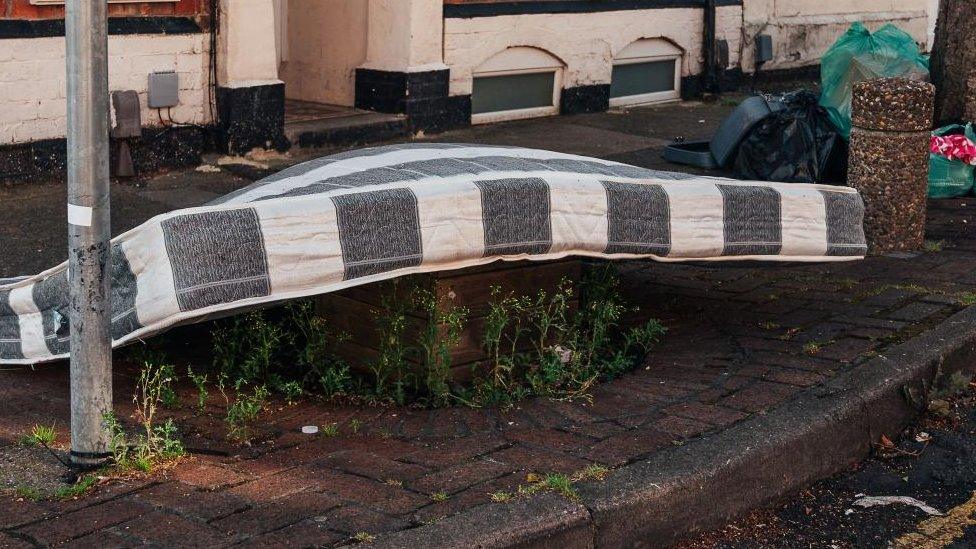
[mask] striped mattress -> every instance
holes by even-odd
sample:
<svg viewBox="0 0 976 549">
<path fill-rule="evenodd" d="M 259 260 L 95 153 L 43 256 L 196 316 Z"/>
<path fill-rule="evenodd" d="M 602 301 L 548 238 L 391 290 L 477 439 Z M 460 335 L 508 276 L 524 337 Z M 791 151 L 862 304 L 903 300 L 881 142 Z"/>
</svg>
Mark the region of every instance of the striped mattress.
<svg viewBox="0 0 976 549">
<path fill-rule="evenodd" d="M 209 204 L 160 215 L 112 240 L 112 335 L 117 346 L 159 333 L 166 328 L 293 298 L 324 293 L 408 274 L 461 268 L 502 260 L 552 260 L 572 255 L 614 259 L 645 258 L 661 261 L 769 260 L 774 261 L 841 261 L 864 256 L 863 201 L 854 189 L 821 185 L 750 182 L 656 171 L 598 159 L 524 148 L 422 143 L 354 150 L 296 165 Z M 66 262 L 39 275 L 0 282 L 0 364 L 38 363 L 68 356 L 68 296 Z"/>
</svg>

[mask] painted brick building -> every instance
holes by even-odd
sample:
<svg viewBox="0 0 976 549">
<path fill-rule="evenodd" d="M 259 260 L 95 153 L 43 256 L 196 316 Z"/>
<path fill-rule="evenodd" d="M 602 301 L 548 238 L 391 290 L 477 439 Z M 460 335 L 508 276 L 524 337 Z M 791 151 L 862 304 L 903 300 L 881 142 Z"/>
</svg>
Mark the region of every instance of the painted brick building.
<svg viewBox="0 0 976 549">
<path fill-rule="evenodd" d="M 377 127 L 394 132 L 428 131 L 514 118 L 597 111 L 613 106 L 671 100 L 695 95 L 704 84 L 729 85 L 746 73 L 790 70 L 817 65 L 822 52 L 855 20 L 874 26 L 893 21 L 926 46 L 931 39 L 934 11 L 932 0 L 545 0 L 110 0 L 110 88 L 139 92 L 143 136 L 132 144 L 137 169 L 193 163 L 203 149 L 240 153 L 257 146 L 283 148 L 293 144 L 318 144 L 365 137 L 355 129 L 357 117 L 374 110 L 388 118 L 363 118 L 362 132 Z M 65 100 L 63 0 L 0 0 L 0 177 L 58 170 L 64 154 Z M 175 72 L 177 103 L 163 108 L 149 107 L 149 74 Z M 285 122 L 307 126 L 318 118 L 343 119 L 345 125 L 332 122 L 325 133 L 289 131 Z M 755 44 L 758 35 L 768 35 L 773 57 L 759 64 Z"/>
</svg>

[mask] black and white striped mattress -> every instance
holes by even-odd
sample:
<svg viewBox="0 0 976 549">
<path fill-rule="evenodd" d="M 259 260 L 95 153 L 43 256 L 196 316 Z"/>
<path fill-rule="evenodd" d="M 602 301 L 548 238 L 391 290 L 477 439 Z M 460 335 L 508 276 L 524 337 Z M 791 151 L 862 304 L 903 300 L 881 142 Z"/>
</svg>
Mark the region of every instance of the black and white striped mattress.
<svg viewBox="0 0 976 549">
<path fill-rule="evenodd" d="M 112 240 L 112 332 L 116 345 L 144 338 L 172 326 L 277 301 L 328 292 L 407 274 L 460 268 L 501 260 L 550 260 L 572 255 L 608 258 L 648 258 L 661 261 L 719 260 L 832 261 L 861 258 L 866 250 L 862 227 L 863 203 L 854 189 L 820 185 L 747 182 L 650 170 L 603 160 L 522 148 L 422 143 L 365 149 L 317 159 L 287 169 L 207 205 L 160 215 Z M 67 356 L 68 347 L 66 263 L 38 275 L 0 283 L 0 363 L 37 363 Z"/>
</svg>

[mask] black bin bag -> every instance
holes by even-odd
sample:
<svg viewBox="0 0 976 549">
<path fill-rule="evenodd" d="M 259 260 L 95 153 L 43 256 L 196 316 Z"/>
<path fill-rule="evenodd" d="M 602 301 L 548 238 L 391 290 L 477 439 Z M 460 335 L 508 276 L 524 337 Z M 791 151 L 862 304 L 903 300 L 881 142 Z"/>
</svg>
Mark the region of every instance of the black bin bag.
<svg viewBox="0 0 976 549">
<path fill-rule="evenodd" d="M 742 179 L 783 182 L 819 183 L 824 182 L 838 183 L 846 180 L 847 144 L 833 126 L 825 109 L 818 104 L 819 97 L 806 89 L 784 95 L 783 100 L 784 108 L 771 113 L 755 125 L 739 146 L 733 168 L 734 175 Z"/>
</svg>

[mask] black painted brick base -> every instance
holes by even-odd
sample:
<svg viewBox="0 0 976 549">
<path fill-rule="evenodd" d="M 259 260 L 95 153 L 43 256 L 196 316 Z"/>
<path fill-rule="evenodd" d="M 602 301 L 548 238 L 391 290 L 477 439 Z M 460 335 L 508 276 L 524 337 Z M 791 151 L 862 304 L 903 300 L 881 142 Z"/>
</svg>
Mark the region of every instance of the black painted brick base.
<svg viewBox="0 0 976 549">
<path fill-rule="evenodd" d="M 576 114 L 602 112 L 609 108 L 610 92 L 610 84 L 600 84 L 596 85 L 587 85 L 562 89 L 560 110 L 561 114 Z"/>
<path fill-rule="evenodd" d="M 357 108 L 387 113 L 406 114 L 411 131 L 440 131 L 470 125 L 470 96 L 449 97 L 450 73 L 448 69 L 410 73 L 369 69 L 357 69 L 355 83 L 355 104 Z"/>
<path fill-rule="evenodd" d="M 143 128 L 142 137 L 129 140 L 133 164 L 137 175 L 153 173 L 163 169 L 176 169 L 200 165 L 202 153 L 214 149 L 214 127 L 202 127 Z M 41 140 L 23 144 L 0 146 L 0 180 L 41 181 L 63 178 L 66 172 L 67 145 L 65 138 Z M 110 149 L 113 168 L 118 150 L 117 140 L 113 140 Z"/>
<path fill-rule="evenodd" d="M 718 92 L 727 92 L 739 90 L 742 86 L 745 80 L 745 76 L 739 67 L 735 67 L 720 72 L 718 76 Z M 686 100 L 700 99 L 705 90 L 704 87 L 704 76 L 700 74 L 681 77 L 681 99 Z"/>
<path fill-rule="evenodd" d="M 796 81 L 819 81 L 821 68 L 820 64 L 806 66 L 787 69 L 758 70 L 747 76 L 751 77 L 753 85 L 763 86 L 773 84 L 788 83 Z"/>
<path fill-rule="evenodd" d="M 219 121 L 217 128 L 217 143 L 220 151 L 234 154 L 243 154 L 256 147 L 286 150 L 290 146 L 284 134 L 285 85 L 280 83 L 259 86 L 232 88 L 217 87 L 217 98 Z"/>
</svg>

